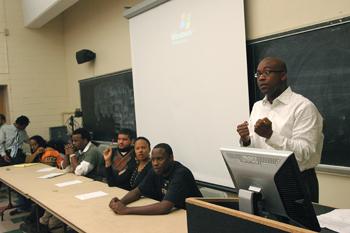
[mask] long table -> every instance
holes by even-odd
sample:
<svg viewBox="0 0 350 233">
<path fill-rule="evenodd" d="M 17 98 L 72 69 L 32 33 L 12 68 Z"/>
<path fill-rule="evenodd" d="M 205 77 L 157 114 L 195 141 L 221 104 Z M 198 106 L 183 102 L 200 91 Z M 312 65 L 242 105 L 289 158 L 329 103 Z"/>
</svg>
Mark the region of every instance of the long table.
<svg viewBox="0 0 350 233">
<path fill-rule="evenodd" d="M 37 177 L 47 174 L 48 172 L 38 172 L 39 169 L 47 168 L 49 166 L 42 164 L 36 164 L 32 166 L 9 166 L 0 168 L 0 180 L 8 186 L 31 200 L 50 212 L 55 216 L 78 232 L 102 232 L 107 233 L 111 232 L 134 233 L 183 233 L 187 232 L 186 210 L 177 210 L 167 215 L 144 216 L 138 215 L 116 215 L 108 206 L 111 199 L 116 196 L 120 198 L 128 192 L 125 190 L 113 187 L 109 187 L 105 183 L 94 181 L 88 178 L 69 173 L 56 177 L 48 179 L 42 179 Z M 85 200 L 80 200 L 74 196 L 99 191 L 100 191 L 108 194 L 105 196 Z M 147 198 L 143 198 L 138 201 L 130 205 L 135 206 L 154 203 L 157 201 Z M 79 180 L 81 183 L 63 187 L 56 186 L 56 184 L 73 180 Z M 57 169 L 49 172 L 60 172 L 61 171 Z"/>
</svg>

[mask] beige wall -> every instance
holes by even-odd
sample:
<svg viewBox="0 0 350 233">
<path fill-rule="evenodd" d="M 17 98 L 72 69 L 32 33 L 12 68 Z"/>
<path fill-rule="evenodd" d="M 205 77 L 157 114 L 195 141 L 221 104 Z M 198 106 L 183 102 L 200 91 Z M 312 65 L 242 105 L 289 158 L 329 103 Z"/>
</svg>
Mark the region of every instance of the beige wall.
<svg viewBox="0 0 350 233">
<path fill-rule="evenodd" d="M 350 16 L 350 1 L 346 0 L 260 0 L 245 0 L 246 30 L 247 39 L 253 39 L 299 28 L 344 17 Z M 318 173 L 320 189 L 320 202 L 332 206 L 342 208 L 350 208 L 350 203 L 347 198 L 350 196 L 350 176 L 342 176 L 334 174 Z"/>
<path fill-rule="evenodd" d="M 59 17 L 52 21 L 43 28 L 36 30 L 27 29 L 23 27 L 22 7 L 20 0 L 1 0 L 0 3 L 4 8 L 4 27 L 9 30 L 9 34 L 6 38 L 8 62 L 8 74 L 0 74 L 0 83 L 8 86 L 10 118 L 7 122 L 13 122 L 17 116 L 22 114 L 26 115 L 30 118 L 31 122 L 28 128 L 29 134 L 40 134 L 48 138 L 48 127 L 53 126 L 62 125 L 61 114 L 65 109 L 65 106 L 68 100 L 66 90 L 67 83 L 64 62 L 63 31 L 62 22 L 62 18 Z"/>
<path fill-rule="evenodd" d="M 131 68 L 130 42 L 129 35 L 128 20 L 122 16 L 125 6 L 133 5 L 138 0 L 125 0 L 121 1 L 111 0 L 99 0 L 97 5 L 95 0 L 84 0 L 77 3 L 64 13 L 64 28 L 65 56 L 68 84 L 69 107 L 72 110 L 80 106 L 80 97 L 78 80 L 88 78 L 99 75 L 119 71 L 125 69 Z M 82 49 L 90 49 L 96 53 L 96 58 L 95 62 L 89 62 L 78 65 L 75 59 L 75 52 Z"/>
<path fill-rule="evenodd" d="M 301 0 L 244 0 L 245 5 L 246 25 L 246 33 L 247 39 L 253 39 L 299 28 L 348 16 L 350 15 L 350 1 L 346 0 L 309 0 L 305 1 Z"/>
</svg>

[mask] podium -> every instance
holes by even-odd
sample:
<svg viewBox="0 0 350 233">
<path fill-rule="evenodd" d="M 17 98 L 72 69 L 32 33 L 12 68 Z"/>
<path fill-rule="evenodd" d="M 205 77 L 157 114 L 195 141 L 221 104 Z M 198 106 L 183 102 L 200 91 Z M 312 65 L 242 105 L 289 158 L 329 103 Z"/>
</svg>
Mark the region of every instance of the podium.
<svg viewBox="0 0 350 233">
<path fill-rule="evenodd" d="M 316 233 L 310 230 L 284 223 L 258 216 L 239 211 L 238 208 L 238 197 L 236 198 L 215 199 L 201 198 L 190 198 L 186 199 L 188 233 L 255 233 L 259 232 L 274 233 L 290 232 L 295 233 Z M 330 232 L 323 230 L 320 232 Z"/>
</svg>

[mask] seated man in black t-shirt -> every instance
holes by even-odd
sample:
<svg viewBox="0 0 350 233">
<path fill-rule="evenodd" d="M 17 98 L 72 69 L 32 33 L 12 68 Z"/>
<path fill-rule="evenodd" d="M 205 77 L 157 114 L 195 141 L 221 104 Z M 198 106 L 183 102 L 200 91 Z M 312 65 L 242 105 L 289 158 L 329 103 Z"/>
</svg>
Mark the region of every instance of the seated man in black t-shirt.
<svg viewBox="0 0 350 233">
<path fill-rule="evenodd" d="M 201 197 L 202 195 L 198 189 L 191 171 L 178 162 L 173 160 L 173 153 L 171 148 L 168 144 L 162 143 L 155 146 L 152 151 L 152 163 L 153 169 L 149 171 L 147 175 L 139 186 L 129 192 L 120 200 L 116 197 L 112 199 L 109 205 L 114 212 L 118 214 L 142 214 L 147 215 L 166 214 L 170 212 L 173 207 L 181 208 L 185 208 L 185 199 L 189 197 Z M 127 207 L 127 205 L 139 199 L 142 195 L 159 201 L 159 203 L 135 207 Z"/>
</svg>

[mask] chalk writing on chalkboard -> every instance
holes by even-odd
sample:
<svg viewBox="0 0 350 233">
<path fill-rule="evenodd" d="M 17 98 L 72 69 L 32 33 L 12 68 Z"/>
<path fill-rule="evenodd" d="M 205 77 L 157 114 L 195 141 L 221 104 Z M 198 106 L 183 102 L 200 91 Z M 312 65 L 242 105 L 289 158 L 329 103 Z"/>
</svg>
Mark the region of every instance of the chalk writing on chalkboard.
<svg viewBox="0 0 350 233">
<path fill-rule="evenodd" d="M 116 137 L 118 130 L 122 128 L 127 128 L 133 130 L 135 133 L 136 126 L 135 117 L 134 100 L 132 76 L 131 70 L 115 73 L 102 76 L 80 81 L 81 102 L 83 114 L 83 125 L 91 132 L 95 140 L 104 140 L 109 141 Z"/>
</svg>

